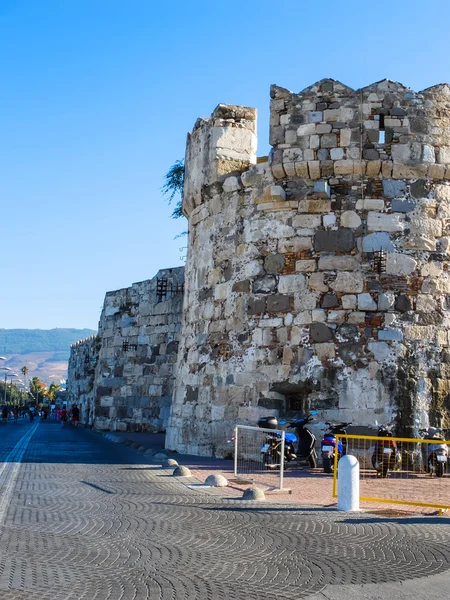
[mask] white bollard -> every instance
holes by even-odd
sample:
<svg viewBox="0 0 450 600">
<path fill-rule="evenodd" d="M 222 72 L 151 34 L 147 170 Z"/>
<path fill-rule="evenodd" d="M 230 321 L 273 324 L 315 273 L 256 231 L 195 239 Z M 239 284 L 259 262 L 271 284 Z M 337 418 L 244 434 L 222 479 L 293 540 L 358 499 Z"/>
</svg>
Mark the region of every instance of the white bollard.
<svg viewBox="0 0 450 600">
<path fill-rule="evenodd" d="M 359 462 L 355 456 L 349 455 L 345 455 L 339 460 L 338 467 L 338 510 L 343 511 L 359 511 Z"/>
</svg>

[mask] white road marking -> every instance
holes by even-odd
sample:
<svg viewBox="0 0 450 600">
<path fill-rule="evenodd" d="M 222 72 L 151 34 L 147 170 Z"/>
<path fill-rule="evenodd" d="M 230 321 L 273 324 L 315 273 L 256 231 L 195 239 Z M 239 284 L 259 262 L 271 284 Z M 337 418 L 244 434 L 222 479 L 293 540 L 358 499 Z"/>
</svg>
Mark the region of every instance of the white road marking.
<svg viewBox="0 0 450 600">
<path fill-rule="evenodd" d="M 1 465 L 0 472 L 0 525 L 3 524 L 10 501 L 20 469 L 20 464 L 22 460 L 29 442 L 40 423 L 35 423 L 22 437 L 7 456 L 5 460 Z"/>
</svg>

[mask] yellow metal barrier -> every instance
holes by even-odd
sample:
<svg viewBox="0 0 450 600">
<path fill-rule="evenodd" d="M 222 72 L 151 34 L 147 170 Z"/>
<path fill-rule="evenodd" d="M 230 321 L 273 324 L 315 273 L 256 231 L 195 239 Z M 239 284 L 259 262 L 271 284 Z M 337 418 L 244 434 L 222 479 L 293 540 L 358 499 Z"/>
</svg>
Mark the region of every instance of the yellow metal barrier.
<svg viewBox="0 0 450 600">
<path fill-rule="evenodd" d="M 360 463 L 360 501 L 407 505 L 437 508 L 441 512 L 450 508 L 450 462 L 437 456 L 436 445 L 446 445 L 450 454 L 450 440 L 400 438 L 342 434 L 336 436 L 336 448 L 340 439 L 346 449 L 346 454 L 356 456 Z M 333 483 L 333 497 L 337 497 L 338 452 L 335 456 Z M 398 450 L 388 443 L 395 442 Z M 390 448 L 392 452 L 384 452 L 384 448 Z"/>
</svg>

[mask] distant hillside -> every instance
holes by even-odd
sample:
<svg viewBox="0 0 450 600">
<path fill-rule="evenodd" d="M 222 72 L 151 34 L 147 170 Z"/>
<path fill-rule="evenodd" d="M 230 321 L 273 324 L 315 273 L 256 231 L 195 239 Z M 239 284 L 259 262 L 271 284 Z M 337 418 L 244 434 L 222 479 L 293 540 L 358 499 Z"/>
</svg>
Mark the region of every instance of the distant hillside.
<svg viewBox="0 0 450 600">
<path fill-rule="evenodd" d="M 0 354 L 28 354 L 32 352 L 47 353 L 47 352 L 58 353 L 57 360 L 68 360 L 70 352 L 70 345 L 77 341 L 90 336 L 97 332 L 89 329 L 70 329 L 58 328 L 49 330 L 29 329 L 0 329 Z"/>
<path fill-rule="evenodd" d="M 88 329 L 56 329 L 48 330 L 14 329 L 0 329 L 0 356 L 4 356 L 7 360 L 1 362 L 0 366 L 7 366 L 22 377 L 20 370 L 23 366 L 27 366 L 29 370 L 27 377 L 28 381 L 35 376 L 45 383 L 49 384 L 53 381 L 57 383 L 67 378 L 68 359 L 70 354 L 70 345 L 77 341 L 93 335 L 95 331 Z M 3 371 L 0 371 L 0 379 L 3 380 Z"/>
</svg>

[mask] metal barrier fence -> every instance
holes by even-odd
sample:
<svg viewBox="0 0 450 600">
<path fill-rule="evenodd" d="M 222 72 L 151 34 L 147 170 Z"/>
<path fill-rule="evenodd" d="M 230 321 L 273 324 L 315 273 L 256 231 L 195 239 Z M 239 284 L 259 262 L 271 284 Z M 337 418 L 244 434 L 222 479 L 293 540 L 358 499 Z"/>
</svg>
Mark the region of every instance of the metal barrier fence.
<svg viewBox="0 0 450 600">
<path fill-rule="evenodd" d="M 437 508 L 441 511 L 450 508 L 450 465 L 449 461 L 450 441 L 433 439 L 417 439 L 394 437 L 382 437 L 345 434 L 336 436 L 337 440 L 342 440 L 346 454 L 355 456 L 360 462 L 360 500 L 364 501 Z M 336 452 L 335 457 L 333 487 L 333 497 L 337 497 L 337 470 L 338 456 Z"/>
<path fill-rule="evenodd" d="M 266 491 L 283 491 L 285 431 L 257 427 L 238 425 L 234 431 L 234 475 L 237 480 L 253 483 L 257 483 L 266 487 Z"/>
</svg>

